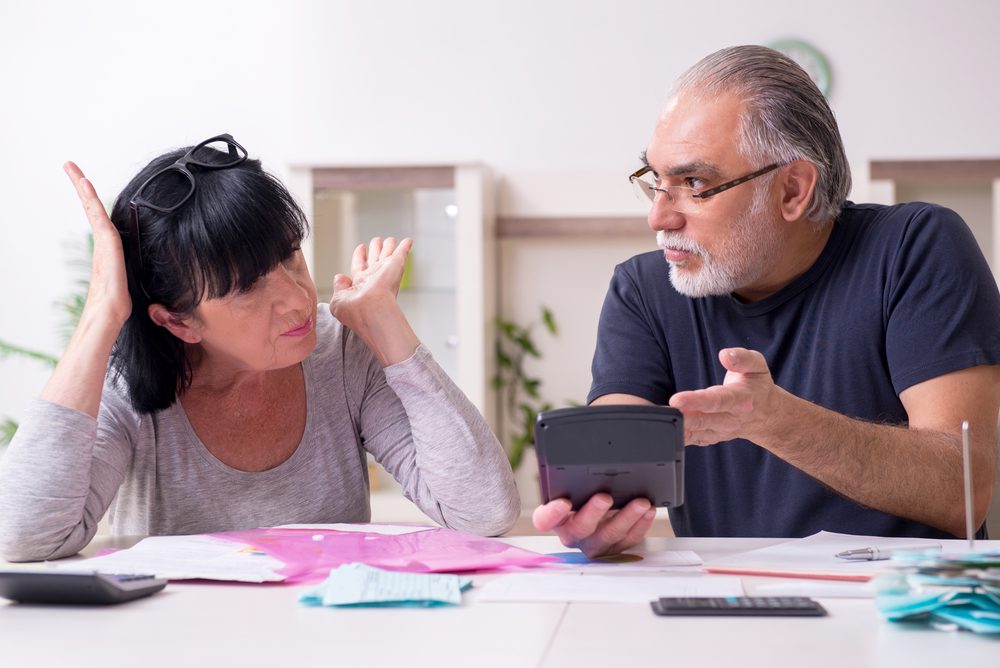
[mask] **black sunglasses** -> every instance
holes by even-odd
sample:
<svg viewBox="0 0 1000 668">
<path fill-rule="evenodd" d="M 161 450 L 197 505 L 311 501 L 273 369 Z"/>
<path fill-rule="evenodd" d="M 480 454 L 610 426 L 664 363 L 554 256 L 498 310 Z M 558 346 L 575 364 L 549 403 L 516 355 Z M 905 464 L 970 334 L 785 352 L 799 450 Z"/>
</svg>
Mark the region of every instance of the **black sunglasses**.
<svg viewBox="0 0 1000 668">
<path fill-rule="evenodd" d="M 214 170 L 235 167 L 247 159 L 247 151 L 229 134 L 221 134 L 205 140 L 194 146 L 175 162 L 153 174 L 139 186 L 129 201 L 129 222 L 128 235 L 135 260 L 133 275 L 143 293 L 151 299 L 141 280 L 143 265 L 140 240 L 138 208 L 144 207 L 163 214 L 172 213 L 184 205 L 195 192 L 196 181 L 190 167 L 196 167 L 202 170 Z M 180 187 L 176 187 L 177 174 L 184 178 Z M 165 187 L 169 178 L 174 187 Z"/>
</svg>

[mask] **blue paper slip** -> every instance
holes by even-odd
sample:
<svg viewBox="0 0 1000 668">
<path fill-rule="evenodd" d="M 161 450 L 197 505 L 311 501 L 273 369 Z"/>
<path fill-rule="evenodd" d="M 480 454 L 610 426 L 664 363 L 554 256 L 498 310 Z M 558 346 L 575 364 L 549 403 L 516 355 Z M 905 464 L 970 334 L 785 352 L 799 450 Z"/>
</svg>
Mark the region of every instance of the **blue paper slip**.
<svg viewBox="0 0 1000 668">
<path fill-rule="evenodd" d="M 350 563 L 331 570 L 327 579 L 315 587 L 302 594 L 299 599 L 302 604 L 313 606 L 393 606 L 430 607 L 461 603 L 461 594 L 472 586 L 471 578 L 445 574 L 418 574 L 383 570 L 359 563 Z"/>
</svg>

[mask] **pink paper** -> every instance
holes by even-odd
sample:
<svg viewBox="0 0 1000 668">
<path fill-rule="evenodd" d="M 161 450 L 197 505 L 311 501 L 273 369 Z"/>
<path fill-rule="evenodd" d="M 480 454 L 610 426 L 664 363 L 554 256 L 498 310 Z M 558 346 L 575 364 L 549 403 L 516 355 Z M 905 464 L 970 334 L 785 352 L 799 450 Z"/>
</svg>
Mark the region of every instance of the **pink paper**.
<svg viewBox="0 0 1000 668">
<path fill-rule="evenodd" d="M 304 583 L 317 582 L 326 578 L 330 569 L 349 563 L 358 562 L 384 569 L 419 573 L 440 572 L 458 572 L 492 569 L 514 566 L 533 566 L 559 560 L 552 557 L 509 545 L 500 541 L 448 529 L 440 528 L 398 535 L 328 530 L 273 528 L 216 533 L 213 536 L 252 546 L 284 562 L 285 567 L 278 572 L 286 576 L 285 583 Z"/>
</svg>

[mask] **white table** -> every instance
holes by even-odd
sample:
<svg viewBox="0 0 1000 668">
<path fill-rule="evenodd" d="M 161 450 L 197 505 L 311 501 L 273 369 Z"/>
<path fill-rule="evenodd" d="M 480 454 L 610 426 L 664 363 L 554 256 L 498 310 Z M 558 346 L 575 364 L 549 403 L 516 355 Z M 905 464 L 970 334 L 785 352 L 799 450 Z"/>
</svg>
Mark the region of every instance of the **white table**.
<svg viewBox="0 0 1000 668">
<path fill-rule="evenodd" d="M 588 666 L 730 666 L 737 668 L 794 666 L 854 668 L 870 667 L 1000 666 L 1000 639 L 890 624 L 879 618 L 870 599 L 818 598 L 831 614 L 823 618 L 664 618 L 653 615 L 647 604 L 477 603 L 478 589 L 472 588 L 461 607 L 428 609 L 342 609 L 305 607 L 297 602 L 298 586 L 173 583 L 153 597 L 103 609 L 0 603 L 0 666 L 14 668 L 25 666 L 138 666 L 179 668 L 277 666 L 477 666 L 533 666 L 578 668 Z M 700 539 L 648 538 L 647 549 L 691 549 L 708 559 L 778 542 L 770 539 Z M 538 551 L 562 550 L 552 537 L 519 537 L 508 541 Z M 474 576 L 477 586 L 501 575 Z"/>
</svg>

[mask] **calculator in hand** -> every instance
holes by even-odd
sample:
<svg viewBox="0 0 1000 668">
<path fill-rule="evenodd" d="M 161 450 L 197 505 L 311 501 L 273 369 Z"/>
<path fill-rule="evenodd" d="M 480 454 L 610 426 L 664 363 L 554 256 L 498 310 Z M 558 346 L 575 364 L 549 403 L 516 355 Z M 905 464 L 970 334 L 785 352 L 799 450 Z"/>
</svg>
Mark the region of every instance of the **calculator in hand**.
<svg viewBox="0 0 1000 668">
<path fill-rule="evenodd" d="M 671 616 L 822 616 L 828 613 L 818 602 L 806 597 L 788 597 L 764 596 L 762 597 L 674 597 L 660 598 L 651 602 L 651 606 L 656 615 Z"/>
<path fill-rule="evenodd" d="M 49 570 L 0 570 L 0 597 L 27 603 L 40 603 L 106 605 L 120 603 L 150 595 L 163 589 L 168 581 L 150 575 L 110 574 L 90 572 L 72 572 Z"/>
</svg>

